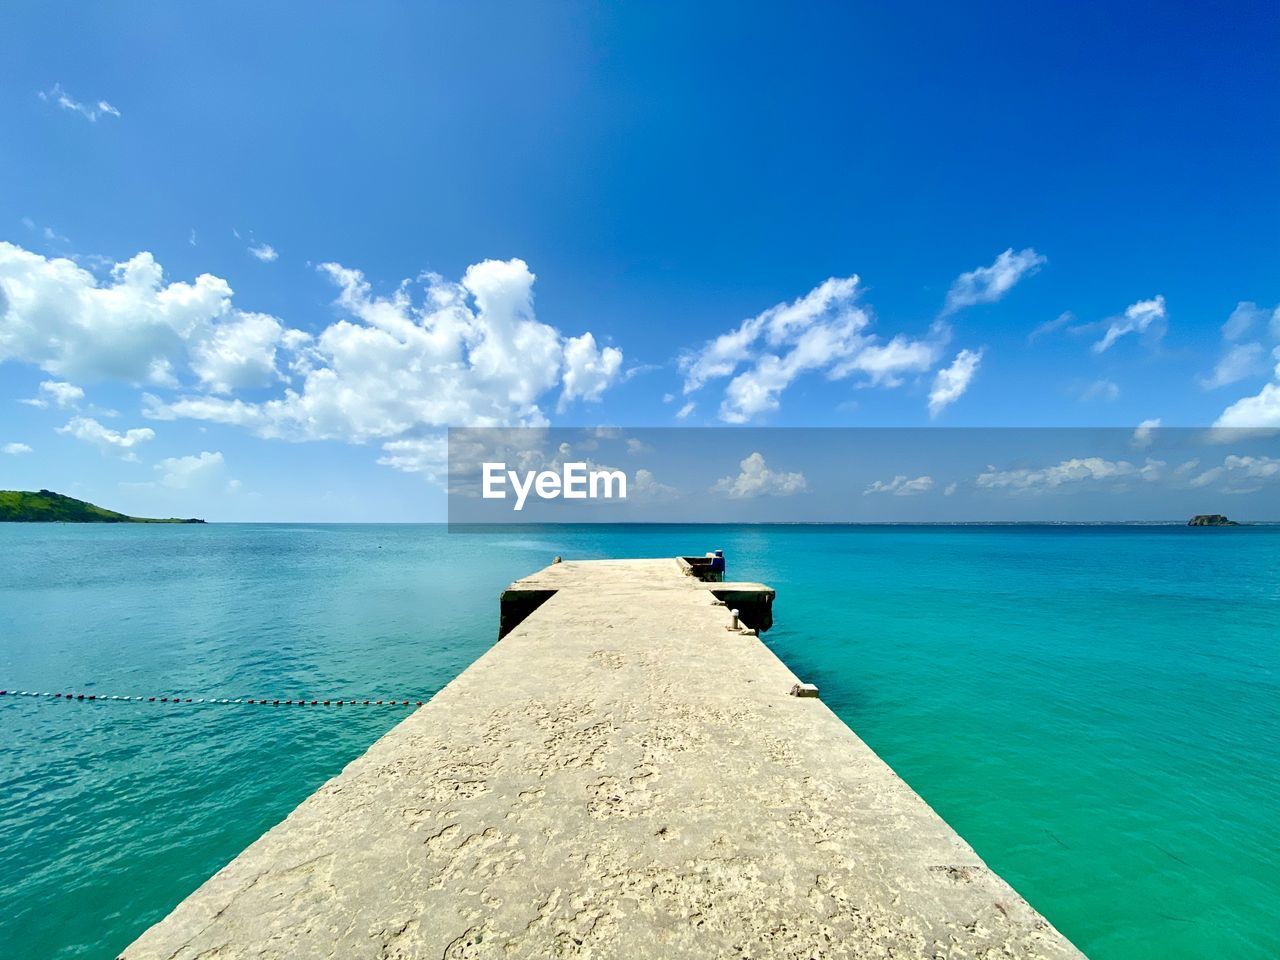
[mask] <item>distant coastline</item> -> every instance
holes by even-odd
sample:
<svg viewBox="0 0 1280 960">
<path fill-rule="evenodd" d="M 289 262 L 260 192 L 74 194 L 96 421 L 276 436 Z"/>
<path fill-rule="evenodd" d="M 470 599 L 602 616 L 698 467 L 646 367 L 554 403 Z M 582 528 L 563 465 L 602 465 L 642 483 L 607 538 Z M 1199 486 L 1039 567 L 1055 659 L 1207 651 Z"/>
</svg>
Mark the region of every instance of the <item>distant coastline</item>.
<svg viewBox="0 0 1280 960">
<path fill-rule="evenodd" d="M 0 491 L 0 522 L 121 523 L 162 524 L 203 524 L 205 520 L 193 518 L 173 518 L 161 519 L 134 517 L 106 509 L 90 503 L 47 490 L 34 491 Z"/>
</svg>

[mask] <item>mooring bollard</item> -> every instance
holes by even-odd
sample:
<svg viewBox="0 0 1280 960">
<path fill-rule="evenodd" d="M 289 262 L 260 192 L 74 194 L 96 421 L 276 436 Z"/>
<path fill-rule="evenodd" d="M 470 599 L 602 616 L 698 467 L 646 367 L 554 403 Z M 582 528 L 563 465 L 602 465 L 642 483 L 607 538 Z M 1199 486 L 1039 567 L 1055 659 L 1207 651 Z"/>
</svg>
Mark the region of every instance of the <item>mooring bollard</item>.
<svg viewBox="0 0 1280 960">
<path fill-rule="evenodd" d="M 731 618 L 731 624 L 729 629 L 734 630 L 740 629 L 740 611 L 737 609 L 730 610 Z"/>
</svg>

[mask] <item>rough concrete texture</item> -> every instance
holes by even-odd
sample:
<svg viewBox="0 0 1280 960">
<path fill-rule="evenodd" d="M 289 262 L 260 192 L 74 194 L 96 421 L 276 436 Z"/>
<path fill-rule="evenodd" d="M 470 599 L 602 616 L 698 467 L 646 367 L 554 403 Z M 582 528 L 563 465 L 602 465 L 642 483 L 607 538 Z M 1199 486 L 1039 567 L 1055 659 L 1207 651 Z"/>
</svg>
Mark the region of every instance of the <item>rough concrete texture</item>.
<svg viewBox="0 0 1280 960">
<path fill-rule="evenodd" d="M 262 957 L 411 958 L 818 958 L 841 957 L 966 958 L 1080 957 L 1078 952 L 1002 880 L 819 700 L 789 695 L 798 680 L 755 636 L 728 630 L 729 612 L 672 560 L 557 563 L 515 587 L 549 586 L 559 591 L 477 662 L 188 898 L 125 952 L 129 960 Z"/>
</svg>

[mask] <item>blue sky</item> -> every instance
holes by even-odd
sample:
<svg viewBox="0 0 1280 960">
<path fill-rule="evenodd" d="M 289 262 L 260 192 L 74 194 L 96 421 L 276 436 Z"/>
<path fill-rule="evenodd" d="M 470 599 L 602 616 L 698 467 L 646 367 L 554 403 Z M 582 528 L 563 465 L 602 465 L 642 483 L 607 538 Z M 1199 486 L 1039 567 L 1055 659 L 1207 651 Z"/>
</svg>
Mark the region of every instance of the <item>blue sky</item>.
<svg viewBox="0 0 1280 960">
<path fill-rule="evenodd" d="M 0 451 L 0 488 L 54 488 L 123 510 L 229 519 L 439 520 L 444 496 L 431 479 L 447 424 L 866 426 L 1280 426 L 1280 258 L 1280 91 L 1273 62 L 1280 36 L 1274 5 L 1104 5 L 659 5 L 310 5 L 305 13 L 260 5 L 84 4 L 59 7 L 24 2 L 0 13 Z"/>
</svg>

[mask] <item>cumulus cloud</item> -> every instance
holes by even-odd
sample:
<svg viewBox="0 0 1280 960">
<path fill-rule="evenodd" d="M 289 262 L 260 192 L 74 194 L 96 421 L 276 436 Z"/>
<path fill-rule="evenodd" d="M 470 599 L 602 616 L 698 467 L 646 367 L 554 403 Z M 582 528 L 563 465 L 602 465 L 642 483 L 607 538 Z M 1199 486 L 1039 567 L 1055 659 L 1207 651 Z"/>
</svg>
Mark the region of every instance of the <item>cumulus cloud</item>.
<svg viewBox="0 0 1280 960">
<path fill-rule="evenodd" d="M 189 344 L 189 360 L 191 369 L 204 389 L 217 393 L 228 393 L 238 390 L 269 387 L 280 379 L 277 351 L 280 347 L 297 348 L 309 341 L 309 336 L 297 330 L 286 330 L 281 322 L 269 314 L 236 312 L 208 330 L 205 336 Z"/>
<path fill-rule="evenodd" d="M 1104 336 L 1092 346 L 1093 353 L 1101 353 L 1107 350 L 1120 338 L 1131 333 L 1145 334 L 1149 332 L 1157 338 L 1162 336 L 1167 317 L 1165 301 L 1163 295 L 1157 295 L 1155 298 L 1134 303 L 1127 308 L 1122 316 L 1111 318 Z"/>
<path fill-rule="evenodd" d="M 1144 449 L 1150 446 L 1154 439 L 1154 431 L 1161 426 L 1161 420 L 1157 418 L 1142 420 L 1135 429 L 1130 441 L 1132 446 L 1138 449 Z"/>
<path fill-rule="evenodd" d="M 160 483 L 164 486 L 177 490 L 204 489 L 224 482 L 225 468 L 223 455 L 219 452 L 204 451 L 197 455 L 162 459 L 153 468 L 161 474 Z"/>
<path fill-rule="evenodd" d="M 272 245 L 265 243 L 251 244 L 248 248 L 248 253 L 253 257 L 261 262 L 268 263 L 278 260 L 278 253 Z"/>
<path fill-rule="evenodd" d="M 1264 385 L 1258 394 L 1240 399 L 1226 408 L 1214 423 L 1214 427 L 1223 428 L 1280 428 L 1280 382 L 1273 382 Z M 1280 369 L 1276 378 L 1280 381 Z"/>
<path fill-rule="evenodd" d="M 75 417 L 57 431 L 98 447 L 102 452 L 116 454 L 129 461 L 137 461 L 135 450 L 139 445 L 154 438 L 155 434 L 151 428 L 136 428 L 121 432 L 111 430 L 92 418 L 82 417 Z"/>
<path fill-rule="evenodd" d="M 105 100 L 99 100 L 94 104 L 87 104 L 77 101 L 69 95 L 60 83 L 55 83 L 53 87 L 46 91 L 38 91 L 37 96 L 43 101 L 52 103 L 64 110 L 70 111 L 78 114 L 90 122 L 96 122 L 100 117 L 107 116 L 118 118 L 122 117 L 120 111 Z"/>
<path fill-rule="evenodd" d="M 999 255 L 991 265 L 963 273 L 955 280 L 947 294 L 943 314 L 947 315 L 969 306 L 998 301 L 1024 277 L 1034 274 L 1048 260 L 1029 247 L 1016 253 L 1010 248 Z"/>
<path fill-rule="evenodd" d="M 934 486 L 934 481 L 932 477 L 925 475 L 910 479 L 904 475 L 897 475 L 890 481 L 876 481 L 871 484 L 863 491 L 863 495 L 882 493 L 897 496 L 909 496 L 922 494 L 931 490 Z M 954 492 L 954 484 L 947 488 Z"/>
<path fill-rule="evenodd" d="M 427 436 L 389 441 L 382 444 L 383 456 L 378 459 L 378 463 L 402 472 L 421 474 L 433 483 L 441 483 L 448 473 L 448 442 L 444 432 Z"/>
<path fill-rule="evenodd" d="M 190 282 L 167 282 L 153 256 L 144 252 L 114 267 L 106 283 L 67 259 L 51 259 L 0 242 L 0 359 L 33 363 L 52 374 L 86 381 L 110 379 L 151 386 L 143 410 L 153 419 L 189 418 L 240 426 L 262 436 L 296 440 L 332 439 L 356 443 L 410 438 L 417 429 L 454 425 L 539 425 L 547 422 L 541 403 L 558 389 L 561 404 L 596 400 L 619 378 L 623 353 L 614 347 L 599 347 L 592 333 L 567 338 L 536 318 L 533 306 L 533 274 L 522 260 L 486 261 L 470 266 L 459 283 L 429 274 L 418 285 L 405 281 L 390 295 L 377 295 L 361 272 L 331 262 L 319 268 L 338 288 L 337 305 L 347 315 L 314 335 L 289 327 L 275 317 L 236 308 L 228 282 L 207 273 Z M 245 397 L 239 391 L 273 389 L 276 395 Z"/>
<path fill-rule="evenodd" d="M 594 336 L 589 332 L 577 337 L 570 337 L 564 342 L 563 353 L 564 365 L 563 388 L 558 408 L 563 411 L 575 398 L 591 402 L 599 402 L 605 390 L 617 379 L 623 358 L 622 351 L 614 347 L 597 348 Z"/>
<path fill-rule="evenodd" d="M 533 307 L 533 275 L 522 260 L 486 261 L 469 267 L 459 284 L 435 275 L 426 276 L 421 303 L 415 302 L 408 282 L 388 296 L 376 296 L 361 272 L 330 263 L 320 268 L 339 288 L 338 304 L 355 319 L 335 322 L 308 344 L 294 365 L 302 386 L 286 391 L 284 397 L 255 404 L 211 398 L 186 398 L 152 409 L 155 415 L 182 416 L 245 424 L 262 435 L 359 441 L 396 437 L 418 426 L 466 425 L 471 426 L 540 425 L 546 422 L 539 399 L 560 385 L 563 398 L 595 400 L 618 374 L 622 354 L 613 348 L 598 349 L 591 335 L 566 340 L 556 329 L 537 320 Z"/>
<path fill-rule="evenodd" d="M 675 415 L 676 419 L 683 420 L 689 417 L 696 410 L 696 403 L 693 401 L 689 401 L 684 404 Z"/>
<path fill-rule="evenodd" d="M 1130 480 L 1153 481 L 1161 477 L 1165 463 L 1148 458 L 1141 466 L 1122 460 L 1112 461 L 1097 457 L 1067 459 L 1049 467 L 1000 470 L 992 466 L 975 478 L 975 483 L 980 489 L 1005 490 L 1017 493 L 1039 493 L 1091 483 L 1111 483 Z"/>
<path fill-rule="evenodd" d="M 61 408 L 74 408 L 85 396 L 83 389 L 70 383 L 58 381 L 42 381 L 39 386 L 37 397 L 20 400 L 20 402 L 27 405 L 40 408 L 47 408 L 51 402 Z"/>
<path fill-rule="evenodd" d="M 679 496 L 679 492 L 676 488 L 658 481 L 653 473 L 649 469 L 640 468 L 635 471 L 632 483 L 628 491 L 628 499 L 650 501 L 669 500 Z"/>
<path fill-rule="evenodd" d="M 975 374 L 982 359 L 984 351 L 963 349 L 956 356 L 949 366 L 938 371 L 935 377 L 929 396 L 928 406 L 931 417 L 935 417 L 947 406 L 960 398 L 967 389 Z"/>
<path fill-rule="evenodd" d="M 740 462 L 740 472 L 737 477 L 723 477 L 711 487 L 712 492 L 723 493 L 733 499 L 746 499 L 764 495 L 788 496 L 807 490 L 807 482 L 802 473 L 775 471 L 768 468 L 762 453 L 754 452 Z"/>
<path fill-rule="evenodd" d="M 927 370 L 937 359 L 945 332 L 940 330 L 928 341 L 898 336 L 886 343 L 868 331 L 872 315 L 858 304 L 859 277 L 830 278 L 795 301 L 775 305 L 680 358 L 686 396 L 711 381 L 730 377 L 718 415 L 726 422 L 741 423 L 779 408 L 780 396 L 798 376 L 810 372 L 824 372 L 829 379 L 841 379 L 861 373 L 868 384 L 897 386 L 903 374 Z"/>
<path fill-rule="evenodd" d="M 165 282 L 162 270 L 150 253 L 143 252 L 111 269 L 110 281 L 101 285 L 95 276 L 69 259 L 45 257 L 0 241 L 0 359 L 29 362 L 54 375 L 83 381 L 114 380 L 174 387 L 190 366 L 192 357 L 217 350 L 224 327 L 235 329 L 246 317 L 231 306 L 232 291 L 226 281 L 205 273 L 192 282 Z M 252 369 L 259 369 L 265 361 L 257 355 L 247 361 Z M 220 376 L 232 378 L 225 362 L 219 368 Z"/>
<path fill-rule="evenodd" d="M 15 456 L 29 454 L 33 452 L 32 448 L 24 443 L 16 442 L 11 442 L 0 447 L 0 451 L 6 454 Z"/>
<path fill-rule="evenodd" d="M 1272 382 L 1265 384 L 1257 394 L 1239 399 L 1226 408 L 1215 423 L 1214 427 L 1235 428 L 1280 428 L 1280 362 L 1272 372 Z M 1222 385 L 1260 373 L 1265 364 L 1265 347 L 1261 342 L 1236 343 L 1228 349 L 1210 376 L 1201 380 L 1201 385 L 1208 388 Z M 1225 341 L 1237 340 L 1255 332 L 1280 342 L 1280 308 L 1262 309 L 1252 302 L 1240 302 L 1222 328 Z M 1270 362 L 1280 361 L 1280 346 L 1273 346 Z"/>
<path fill-rule="evenodd" d="M 1190 487 L 1201 488 L 1217 483 L 1222 492 L 1236 494 L 1254 493 L 1267 484 L 1280 481 L 1280 459 L 1263 456 L 1248 456 L 1230 455 L 1225 458 L 1222 465 L 1208 470 L 1189 480 Z"/>
</svg>

